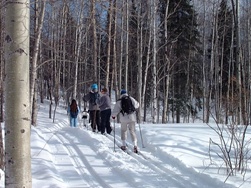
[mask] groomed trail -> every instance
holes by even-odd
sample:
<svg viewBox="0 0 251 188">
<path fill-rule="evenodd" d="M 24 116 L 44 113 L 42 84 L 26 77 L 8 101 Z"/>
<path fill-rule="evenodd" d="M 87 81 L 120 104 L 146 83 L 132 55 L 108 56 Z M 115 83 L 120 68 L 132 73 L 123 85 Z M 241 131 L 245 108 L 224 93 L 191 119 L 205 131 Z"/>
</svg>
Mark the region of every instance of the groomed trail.
<svg viewBox="0 0 251 188">
<path fill-rule="evenodd" d="M 115 125 L 115 132 L 116 144 L 114 148 L 114 135 L 105 136 L 98 133 L 94 133 L 83 126 L 81 121 L 79 122 L 80 126 L 77 128 L 70 128 L 66 113 L 64 109 L 57 109 L 56 120 L 53 124 L 51 119 L 48 118 L 48 112 L 45 106 L 40 106 L 38 117 L 38 126 L 32 129 L 32 137 L 40 143 L 41 148 L 35 148 L 31 142 L 32 152 L 32 165 L 40 165 L 41 171 L 37 172 L 33 170 L 33 188 L 43 184 L 47 187 L 74 188 L 154 188 L 215 188 L 219 187 L 224 188 L 229 186 L 206 175 L 198 172 L 191 168 L 186 166 L 177 159 L 161 150 L 157 147 L 152 145 L 145 140 L 145 148 L 141 148 L 141 144 L 139 141 L 139 149 L 142 155 L 132 153 L 128 154 L 119 149 L 120 141 L 120 130 L 119 123 Z M 48 160 L 44 161 L 41 160 L 43 155 L 46 155 Z M 43 182 L 43 179 L 51 179 L 52 181 Z M 131 148 L 133 147 L 130 143 L 127 147 Z M 138 132 L 138 137 L 140 142 L 140 136 Z"/>
</svg>

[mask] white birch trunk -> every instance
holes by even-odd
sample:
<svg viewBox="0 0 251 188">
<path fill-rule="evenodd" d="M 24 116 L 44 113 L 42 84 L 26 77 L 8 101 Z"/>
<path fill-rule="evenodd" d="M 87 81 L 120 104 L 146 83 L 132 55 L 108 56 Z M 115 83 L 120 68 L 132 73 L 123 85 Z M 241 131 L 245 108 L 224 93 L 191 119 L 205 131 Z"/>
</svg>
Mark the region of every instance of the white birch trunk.
<svg viewBox="0 0 251 188">
<path fill-rule="evenodd" d="M 125 84 L 123 88 L 127 90 L 128 86 L 128 70 L 129 54 L 129 0 L 126 0 L 126 44 L 125 49 L 126 47 L 125 67 L 125 79 L 124 77 L 125 81 L 124 82 Z"/>
<path fill-rule="evenodd" d="M 32 58 L 31 67 L 32 65 L 31 72 L 31 93 L 30 97 L 31 109 L 32 111 L 32 107 L 34 96 L 33 97 L 34 93 L 35 87 L 37 76 L 37 64 L 39 48 L 41 36 L 43 23 L 44 17 L 45 8 L 46 0 L 44 0 L 41 7 L 41 12 L 39 16 L 40 17 L 35 19 L 38 19 L 38 24 L 35 38 L 35 42 L 33 54 Z"/>
<path fill-rule="evenodd" d="M 167 75 L 166 74 L 165 88 L 165 92 L 163 108 L 163 112 L 162 123 L 166 123 L 167 121 L 168 102 L 169 87 L 170 79 L 170 60 L 168 56 L 168 55 L 167 51 L 168 52 L 167 46 L 166 44 L 165 50 L 166 69 Z M 165 27 L 165 35 L 166 43 L 167 43 L 168 34 L 167 27 L 168 14 L 169 6 L 169 0 L 167 0 L 167 4 L 165 14 L 164 29 Z M 171 50 L 170 51 L 171 53 Z"/>
<path fill-rule="evenodd" d="M 29 6 L 30 0 L 16 0 L 15 2 L 11 1 L 6 1 L 6 24 L 5 51 L 6 69 L 5 86 L 6 90 L 5 95 L 5 141 L 6 145 L 5 152 L 5 188 L 21 187 L 30 188 L 32 187 L 31 169 L 30 142 L 30 101 L 29 72 L 29 29 L 30 15 Z"/>
<path fill-rule="evenodd" d="M 79 2 L 81 5 L 78 7 L 80 8 L 78 14 L 77 28 L 75 38 L 75 53 L 75 70 L 74 81 L 73 98 L 76 99 L 77 99 L 77 94 L 78 76 L 78 68 L 80 56 L 80 52 L 83 40 L 82 38 L 83 32 L 83 15 L 84 13 L 83 2 Z"/>
<path fill-rule="evenodd" d="M 117 40 L 117 26 L 116 28 L 117 24 L 117 4 L 116 0 L 115 0 L 114 11 L 113 10 L 114 18 L 114 32 L 113 53 L 114 54 L 113 61 L 114 68 L 113 69 L 113 76 L 115 84 L 115 88 L 117 88 L 118 84 L 117 86 L 118 83 L 117 74 L 117 52 L 116 54 L 117 50 L 116 52 Z M 111 84 L 112 87 L 113 83 L 113 81 Z"/>
<path fill-rule="evenodd" d="M 108 11 L 109 13 L 108 28 L 108 36 L 107 51 L 107 58 L 106 73 L 105 87 L 108 88 L 109 79 L 110 71 L 110 63 L 111 47 L 111 37 L 112 39 L 111 32 L 112 23 L 113 13 L 113 4 L 111 0 L 109 2 L 109 7 Z"/>
<path fill-rule="evenodd" d="M 120 60 L 118 73 L 119 71 L 118 78 L 118 83 L 116 87 L 115 86 L 115 91 L 119 91 L 122 87 L 122 71 L 123 57 L 124 41 L 123 43 L 124 39 L 124 19 L 125 21 L 124 15 L 125 15 L 124 13 L 125 1 L 123 1 L 123 5 L 122 8 L 123 6 L 121 13 L 122 14 L 121 17 L 121 34 L 120 41 L 121 39 L 120 50 Z M 116 100 L 118 96 L 119 96 L 117 92 L 116 95 Z"/>
<path fill-rule="evenodd" d="M 157 28 L 157 4 L 156 0 L 153 0 L 153 10 L 154 8 L 153 15 L 153 61 L 152 59 L 153 63 L 153 97 L 152 114 L 152 121 L 153 123 L 157 123 L 157 101 L 158 103 L 157 96 L 157 62 Z"/>
<path fill-rule="evenodd" d="M 97 43 L 96 26 L 96 17 L 95 19 L 96 11 L 95 7 L 96 3 L 96 0 L 92 0 L 91 9 L 91 15 L 92 23 L 93 39 L 93 61 L 94 67 L 93 82 L 96 82 L 97 84 L 98 78 L 98 69 L 97 64 L 98 66 L 97 59 Z"/>
<path fill-rule="evenodd" d="M 38 16 L 37 20 L 37 27 L 35 33 L 35 41 L 34 48 L 31 65 L 31 82 L 30 80 L 31 87 L 30 91 L 31 117 L 31 122 L 33 126 L 36 126 L 37 110 L 37 103 L 36 105 L 37 94 L 35 93 L 37 90 L 37 66 L 39 49 L 41 36 L 43 23 L 44 17 L 45 8 L 46 0 L 44 0 L 41 5 L 41 11 L 35 16 Z M 36 2 L 38 8 L 38 2 Z"/>
<path fill-rule="evenodd" d="M 142 6 L 141 2 L 139 2 L 138 7 L 139 7 L 138 16 L 138 23 L 140 24 L 137 28 L 137 41 L 138 57 L 138 68 L 137 73 L 138 71 L 137 77 L 138 75 L 137 82 L 137 88 L 139 88 L 139 89 L 137 93 L 137 99 L 140 105 L 139 109 L 138 110 L 138 120 L 140 124 L 141 122 L 141 103 L 142 85 L 142 68 L 143 50 L 143 20 L 141 18 Z"/>
<path fill-rule="evenodd" d="M 143 85 L 142 92 L 142 109 L 144 109 L 144 115 L 143 120 L 146 121 L 146 111 L 145 98 L 147 81 L 149 66 L 150 56 L 151 52 L 151 48 L 148 48 L 146 58 L 145 67 L 146 67 L 144 71 L 143 83 L 142 87 Z M 152 10 L 151 5 L 149 9 L 148 19 L 150 23 L 149 26 L 150 24 L 149 29 L 150 27 L 149 31 L 148 46 L 151 46 L 152 36 L 152 29 L 153 25 L 152 27 L 153 21 L 152 14 Z"/>
</svg>

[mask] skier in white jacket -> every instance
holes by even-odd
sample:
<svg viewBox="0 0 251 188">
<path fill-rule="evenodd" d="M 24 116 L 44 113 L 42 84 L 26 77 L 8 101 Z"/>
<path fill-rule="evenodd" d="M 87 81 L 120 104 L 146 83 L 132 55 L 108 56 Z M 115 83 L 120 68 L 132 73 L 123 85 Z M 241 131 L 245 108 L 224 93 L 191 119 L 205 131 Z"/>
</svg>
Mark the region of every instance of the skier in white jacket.
<svg viewBox="0 0 251 188">
<path fill-rule="evenodd" d="M 137 139 L 135 126 L 136 124 L 136 111 L 133 112 L 129 114 L 125 113 L 122 113 L 121 100 L 123 97 L 128 96 L 127 91 L 123 89 L 122 89 L 120 93 L 121 94 L 120 98 L 116 103 L 113 110 L 112 111 L 112 118 L 115 119 L 115 118 L 119 113 L 120 118 L 121 128 L 121 136 L 122 144 L 121 149 L 125 151 L 127 149 L 126 146 L 127 133 L 127 129 L 129 129 L 129 130 L 133 144 L 134 144 L 134 152 L 136 153 L 138 152 L 137 145 Z M 133 97 L 129 96 L 135 109 L 139 108 L 139 104 Z"/>
</svg>

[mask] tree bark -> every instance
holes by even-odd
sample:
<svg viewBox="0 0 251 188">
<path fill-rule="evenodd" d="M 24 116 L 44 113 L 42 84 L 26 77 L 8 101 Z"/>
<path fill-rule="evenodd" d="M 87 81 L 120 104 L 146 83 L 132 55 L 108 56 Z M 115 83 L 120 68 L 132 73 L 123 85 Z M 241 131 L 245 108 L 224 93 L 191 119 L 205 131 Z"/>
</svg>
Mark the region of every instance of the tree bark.
<svg viewBox="0 0 251 188">
<path fill-rule="evenodd" d="M 125 84 L 123 88 L 127 90 L 128 88 L 128 71 L 129 55 L 129 0 L 126 0 L 126 42 L 125 46 L 126 50 L 125 48 L 126 51 L 125 54 L 126 52 L 125 57 L 125 66 L 124 81 Z"/>
<path fill-rule="evenodd" d="M 92 24 L 93 40 L 93 65 L 94 67 L 93 82 L 97 82 L 96 83 L 99 81 L 98 79 L 98 75 L 97 58 L 97 43 L 96 26 L 96 17 L 95 19 L 96 11 L 95 7 L 96 3 L 96 0 L 92 0 L 91 7 L 91 14 Z"/>
<path fill-rule="evenodd" d="M 43 23 L 44 17 L 45 8 L 46 0 L 43 0 L 41 8 L 40 16 L 39 13 L 38 13 L 35 18 L 37 21 L 36 20 L 35 35 L 35 41 L 31 65 L 31 82 L 30 80 L 31 86 L 30 93 L 31 115 L 31 119 L 32 125 L 36 125 L 37 110 L 36 100 L 37 95 L 35 94 L 37 81 L 37 65 L 39 49 L 41 36 Z M 36 9 L 38 9 L 39 5 L 38 6 L 38 1 L 36 1 Z"/>
<path fill-rule="evenodd" d="M 165 88 L 163 104 L 163 112 L 162 123 L 166 123 L 167 121 L 168 103 L 169 86 L 170 82 L 170 60 L 168 56 L 169 55 L 167 45 L 165 47 L 165 56 L 166 66 L 165 71 L 166 69 L 165 87 L 163 88 Z M 167 0 L 166 4 L 165 19 L 164 23 L 165 33 L 165 43 L 167 43 L 168 35 L 167 26 L 168 16 L 169 4 L 169 0 Z M 170 51 L 171 53 L 171 50 Z"/>
<path fill-rule="evenodd" d="M 143 121 L 146 121 L 146 99 L 146 91 L 147 83 L 148 71 L 150 66 L 149 65 L 151 52 L 151 48 L 148 48 L 147 51 L 146 59 L 145 63 L 145 67 L 143 80 L 142 91 L 142 102 L 141 100 L 143 107 L 142 105 L 142 109 L 144 109 Z M 149 35 L 147 43 L 148 45 L 146 46 L 151 46 L 152 40 L 152 23 L 153 25 L 152 16 L 153 12 L 150 4 L 149 8 L 148 21 L 150 23 L 149 26 Z"/>
<path fill-rule="evenodd" d="M 157 94 L 157 2 L 154 0 L 153 1 L 153 26 L 153 60 L 153 68 L 152 72 L 153 78 L 153 96 L 152 94 L 153 99 L 152 116 L 152 121 L 153 123 L 157 123 L 157 101 L 158 103 Z"/>
<path fill-rule="evenodd" d="M 31 166 L 30 143 L 30 101 L 29 72 L 29 31 L 30 13 L 29 8 L 30 4 L 30 0 L 16 0 L 15 2 L 8 0 L 6 3 L 6 28 L 5 45 L 6 75 L 5 86 L 6 90 L 5 95 L 5 141 L 6 145 L 5 156 L 5 188 L 21 187 L 30 188 L 32 187 Z"/>
</svg>

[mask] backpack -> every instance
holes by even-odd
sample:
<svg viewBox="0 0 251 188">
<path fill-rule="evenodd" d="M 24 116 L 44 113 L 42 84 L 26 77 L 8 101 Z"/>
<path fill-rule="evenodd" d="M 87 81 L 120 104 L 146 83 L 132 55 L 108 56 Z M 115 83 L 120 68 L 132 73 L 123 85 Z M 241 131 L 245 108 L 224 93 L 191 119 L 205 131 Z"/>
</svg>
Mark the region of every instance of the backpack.
<svg viewBox="0 0 251 188">
<path fill-rule="evenodd" d="M 72 112 L 70 109 L 70 114 L 71 118 L 77 118 L 78 114 L 78 108 L 76 112 Z"/>
<path fill-rule="evenodd" d="M 91 91 L 90 94 L 90 104 L 95 105 L 96 105 L 96 99 L 100 98 L 99 97 L 99 96 L 98 92 L 92 93 Z"/>
<path fill-rule="evenodd" d="M 124 116 L 125 112 L 127 114 L 132 114 L 135 110 L 135 108 L 130 97 L 128 96 L 123 96 L 121 99 L 121 112 Z"/>
</svg>

